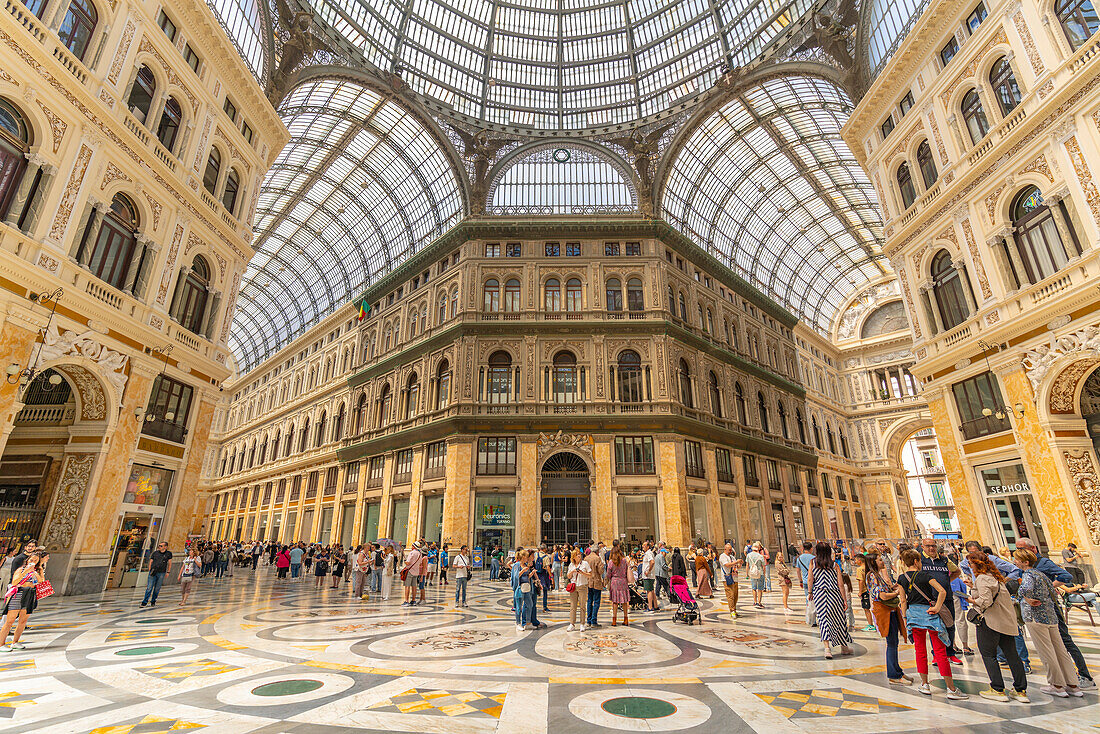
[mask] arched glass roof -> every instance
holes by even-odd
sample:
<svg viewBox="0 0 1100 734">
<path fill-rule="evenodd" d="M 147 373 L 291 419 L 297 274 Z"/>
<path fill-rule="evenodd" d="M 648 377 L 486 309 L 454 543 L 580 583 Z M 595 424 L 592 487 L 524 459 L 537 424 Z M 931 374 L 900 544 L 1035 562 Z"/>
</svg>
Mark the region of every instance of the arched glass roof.
<svg viewBox="0 0 1100 734">
<path fill-rule="evenodd" d="M 265 76 L 265 66 L 262 23 L 262 15 L 258 0 L 207 0 L 216 17 L 236 46 L 241 56 L 257 78 L 263 80 Z"/>
<path fill-rule="evenodd" d="M 526 153 L 509 162 L 489 192 L 489 213 L 536 213 L 575 214 L 605 211 L 628 211 L 637 209 L 637 197 L 625 171 L 605 157 L 586 147 L 562 146 L 551 143 Z"/>
<path fill-rule="evenodd" d="M 236 355 L 240 371 L 245 371 L 354 297 L 363 287 L 457 223 L 465 213 L 462 188 L 446 153 L 425 126 L 402 107 L 370 89 L 350 82 L 327 80 L 303 84 L 291 92 L 278 109 L 291 135 L 261 188 L 255 224 L 257 252 L 245 273 L 229 345 Z"/>
<path fill-rule="evenodd" d="M 486 122 L 544 130 L 583 129 L 633 121 L 669 109 L 676 102 L 709 89 L 726 66 L 742 66 L 755 59 L 773 38 L 811 5 L 811 0 L 305 0 L 334 31 L 362 53 L 367 63 L 382 71 L 398 73 L 413 90 L 450 106 L 457 112 Z M 218 4 L 245 0 L 210 0 Z"/>
<path fill-rule="evenodd" d="M 668 221 L 757 286 L 825 334 L 833 317 L 855 286 L 886 271 L 869 258 L 878 253 L 883 229 L 873 189 L 839 133 L 853 105 L 838 88 L 821 79 L 789 76 L 773 79 L 738 95 L 696 129 L 671 162 L 661 208 Z"/>
<path fill-rule="evenodd" d="M 897 49 L 928 4 L 929 0 L 873 0 L 870 10 L 868 60 L 872 75 L 876 75 Z"/>
</svg>

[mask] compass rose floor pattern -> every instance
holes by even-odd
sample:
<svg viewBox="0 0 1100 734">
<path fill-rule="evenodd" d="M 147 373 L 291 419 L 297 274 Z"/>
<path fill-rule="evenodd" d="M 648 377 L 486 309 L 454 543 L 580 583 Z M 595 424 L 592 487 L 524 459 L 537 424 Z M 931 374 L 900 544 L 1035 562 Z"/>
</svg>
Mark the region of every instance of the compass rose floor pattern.
<svg viewBox="0 0 1100 734">
<path fill-rule="evenodd" d="M 1057 699 L 1038 691 L 1045 682 L 1040 664 L 1029 678 L 1032 705 L 993 703 L 975 695 L 965 702 L 948 702 L 940 685 L 932 698 L 886 684 L 882 641 L 875 633 L 855 632 L 855 656 L 824 660 L 815 630 L 805 627 L 802 596 L 792 599 L 793 612 L 783 613 L 777 594 L 766 594 L 766 610 L 744 609 L 735 623 L 716 600 L 703 600 L 704 625 L 689 627 L 672 623 L 671 612 L 632 616 L 630 626 L 611 627 L 609 608 L 601 610 L 601 629 L 568 633 L 568 598 L 552 594 L 546 630 L 517 633 L 505 585 L 471 581 L 468 609 L 455 607 L 448 589 L 429 588 L 427 605 L 402 608 L 399 598 L 351 599 L 346 588 L 315 590 L 310 581 L 275 581 L 264 567 L 229 579 L 198 581 L 189 606 L 178 607 L 178 588 L 166 587 L 158 608 L 140 609 L 134 589 L 43 602 L 27 627 L 25 650 L 0 654 L 0 730 L 57 734 L 156 734 L 181 731 L 206 734 L 346 734 L 369 732 L 568 734 L 584 732 L 754 732 L 779 733 L 922 732 L 930 730 L 989 733 L 1100 732 L 1100 697 L 1092 690 L 1082 699 Z M 1100 631 L 1078 616 L 1071 628 L 1093 670 L 1100 673 Z M 968 657 L 955 672 L 960 686 L 975 694 L 988 683 L 979 657 Z M 913 649 L 902 647 L 902 664 L 913 675 Z"/>
</svg>

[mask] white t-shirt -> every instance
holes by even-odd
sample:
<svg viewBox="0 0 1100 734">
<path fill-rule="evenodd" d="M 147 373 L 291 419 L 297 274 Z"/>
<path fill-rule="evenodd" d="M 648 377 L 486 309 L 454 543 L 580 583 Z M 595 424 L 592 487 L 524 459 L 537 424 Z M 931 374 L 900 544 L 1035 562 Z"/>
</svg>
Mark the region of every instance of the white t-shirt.
<svg viewBox="0 0 1100 734">
<path fill-rule="evenodd" d="M 575 569 L 579 571 L 574 576 L 570 577 L 578 588 L 588 586 L 588 578 L 587 574 L 591 573 L 591 568 L 587 561 L 583 561 L 579 564 L 570 563 L 568 571 L 570 573 Z"/>
<path fill-rule="evenodd" d="M 737 575 L 736 558 L 732 554 L 722 553 L 719 558 L 720 568 L 720 572 L 725 575 L 728 575 L 736 579 Z"/>
<path fill-rule="evenodd" d="M 459 552 L 454 559 L 451 564 L 456 574 L 456 578 L 465 578 L 470 565 L 470 563 L 466 556 Z M 458 576 L 459 572 L 463 575 Z"/>
<path fill-rule="evenodd" d="M 758 578 L 762 576 L 766 561 L 763 555 L 756 551 L 752 551 L 748 555 L 746 559 L 748 565 L 750 578 Z"/>
<path fill-rule="evenodd" d="M 642 562 L 642 578 L 647 579 L 656 579 L 656 565 L 655 563 L 656 557 L 652 549 L 645 551 Z"/>
</svg>

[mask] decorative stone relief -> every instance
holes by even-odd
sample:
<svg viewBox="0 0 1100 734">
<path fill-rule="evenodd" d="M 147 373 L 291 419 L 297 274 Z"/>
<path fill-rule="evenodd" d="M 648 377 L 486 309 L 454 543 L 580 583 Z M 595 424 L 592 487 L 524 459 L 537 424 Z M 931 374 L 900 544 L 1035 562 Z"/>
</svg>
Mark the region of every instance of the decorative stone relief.
<svg viewBox="0 0 1100 734">
<path fill-rule="evenodd" d="M 112 162 L 108 162 L 100 187 L 101 190 L 106 190 L 109 185 L 116 181 L 120 180 L 132 182 L 131 178 L 117 166 Z"/>
<path fill-rule="evenodd" d="M 994 36 L 990 38 L 982 48 L 972 56 L 972 60 L 951 82 L 940 95 L 941 102 L 946 106 L 954 92 L 963 81 L 973 76 L 979 64 L 984 58 L 988 50 L 998 44 L 1007 44 L 1008 40 L 1004 27 L 1000 27 Z"/>
<path fill-rule="evenodd" d="M 233 142 L 224 134 L 219 126 L 215 128 L 215 137 L 219 138 L 226 146 L 229 150 L 231 159 L 239 161 L 245 167 L 246 171 L 250 171 L 251 165 Z"/>
<path fill-rule="evenodd" d="M 896 362 L 911 359 L 913 355 L 911 351 L 907 349 L 881 354 L 871 356 L 867 358 L 867 364 L 879 364 L 887 362 Z"/>
<path fill-rule="evenodd" d="M 229 330 L 231 326 L 241 278 L 241 273 L 236 273 L 233 278 L 233 282 L 229 295 L 220 337 L 220 342 L 224 343 L 227 339 Z"/>
<path fill-rule="evenodd" d="M 125 59 L 129 51 L 136 28 L 135 24 L 130 20 L 127 21 L 108 75 L 108 80 L 112 85 L 116 84 L 121 73 Z"/>
<path fill-rule="evenodd" d="M 859 294 L 852 302 L 841 317 L 838 326 L 838 336 L 841 340 L 856 337 L 855 331 L 862 316 L 884 301 L 896 297 L 899 293 L 898 282 L 894 280 L 886 283 L 869 287 Z"/>
<path fill-rule="evenodd" d="M 182 224 L 177 223 L 169 249 L 168 257 L 158 289 L 158 294 L 156 300 L 156 304 L 165 305 L 166 298 L 173 273 L 176 259 L 182 240 L 184 232 L 184 228 Z"/>
<path fill-rule="evenodd" d="M 56 154 L 59 150 L 63 140 L 68 124 L 57 115 L 38 99 L 34 100 L 42 110 L 50 125 L 51 131 L 53 152 Z"/>
<path fill-rule="evenodd" d="M 1081 151 L 1080 147 L 1075 135 L 1071 135 L 1064 143 L 1072 163 L 1079 182 L 1083 190 L 1094 220 L 1100 225 L 1100 194 L 1092 179 L 1090 171 Z"/>
<path fill-rule="evenodd" d="M 974 273 L 978 281 L 983 299 L 987 299 L 993 296 L 983 261 L 979 252 L 977 244 L 969 218 L 966 218 L 961 221 L 961 225 L 974 268 Z"/>
<path fill-rule="evenodd" d="M 1100 478 L 1091 457 L 1091 452 L 1086 449 L 1072 449 L 1063 451 L 1063 456 L 1075 487 L 1084 517 L 1089 531 L 1090 539 L 1093 545 L 1100 545 Z"/>
<path fill-rule="evenodd" d="M 19 86 L 21 84 L 15 78 L 2 69 L 0 69 L 0 80 L 11 84 L 15 86 Z"/>
<path fill-rule="evenodd" d="M 918 134 L 923 133 L 924 128 L 922 120 L 918 120 L 915 126 L 909 132 L 894 148 L 884 160 L 888 162 L 893 160 L 893 158 L 907 150 L 914 137 Z"/>
<path fill-rule="evenodd" d="M 38 260 L 36 264 L 51 273 L 57 274 L 60 264 L 58 260 L 52 256 L 44 252 L 39 254 Z"/>
<path fill-rule="evenodd" d="M 146 192 L 142 191 L 143 196 L 147 201 L 152 212 L 152 229 L 155 230 L 159 229 L 159 222 L 162 211 L 162 205 L 155 199 Z"/>
<path fill-rule="evenodd" d="M 1017 176 L 1022 176 L 1023 174 L 1033 172 L 1040 173 L 1053 183 L 1054 179 L 1045 154 L 1041 154 L 1027 164 L 1018 172 Z"/>
<path fill-rule="evenodd" d="M 87 170 L 93 150 L 86 144 L 82 144 L 77 155 L 72 172 L 64 190 L 50 231 L 50 238 L 56 242 L 62 242 L 74 207 L 77 195 Z"/>
<path fill-rule="evenodd" d="M 82 333 L 68 330 L 61 332 L 55 324 L 44 332 L 40 358 L 45 361 L 53 360 L 69 355 L 76 355 L 92 360 L 102 369 L 103 376 L 115 389 L 121 403 L 127 379 L 126 367 L 129 357 L 104 346 L 95 337 L 96 332 L 92 330 Z"/>
<path fill-rule="evenodd" d="M 61 550 L 68 549 L 72 542 L 83 501 L 91 479 L 97 454 L 91 453 L 84 454 L 66 454 L 50 518 L 46 528 L 44 543 L 49 550 Z"/>
<path fill-rule="evenodd" d="M 1044 70 L 1044 66 L 1028 27 L 1024 17 L 1022 11 L 1017 11 L 1013 16 L 1013 22 L 1026 50 L 1027 55 L 1034 73 L 1037 77 L 1041 75 Z"/>
<path fill-rule="evenodd" d="M 897 269 L 897 280 L 901 287 L 907 307 L 909 318 L 915 337 L 919 339 L 923 337 L 909 287 L 904 268 Z"/>
<path fill-rule="evenodd" d="M 578 452 L 593 460 L 593 452 L 594 440 L 590 434 L 566 434 L 560 430 L 555 434 L 540 433 L 536 442 L 537 448 L 537 454 L 540 461 L 546 456 L 559 450 L 566 449 Z"/>
<path fill-rule="evenodd" d="M 996 204 L 999 197 L 1006 187 L 1002 184 L 992 191 L 985 199 L 985 203 L 990 223 L 994 224 L 996 220 Z"/>
<path fill-rule="evenodd" d="M 99 97 L 102 102 L 109 108 L 114 108 L 116 101 L 115 97 L 108 92 L 106 88 L 102 88 L 99 93 Z"/>
<path fill-rule="evenodd" d="M 162 330 L 164 326 L 164 322 L 162 318 L 155 314 L 151 314 L 149 319 L 149 323 L 151 327 L 158 330 Z"/>
<path fill-rule="evenodd" d="M 1051 335 L 1050 341 L 1027 351 L 1023 359 L 1023 365 L 1034 391 L 1038 393 L 1039 387 L 1054 363 L 1063 357 L 1073 355 L 1095 358 L 1093 364 L 1100 360 L 1100 324 L 1094 324 L 1072 333 L 1057 337 Z M 1055 408 L 1055 397 L 1052 391 L 1051 402 L 1051 410 L 1055 412 L 1073 412 L 1072 395 L 1068 397 L 1069 402 L 1067 406 L 1065 395 L 1059 398 L 1058 409 Z M 1059 376 L 1058 381 L 1082 362 L 1076 362 L 1068 367 Z M 1071 388 L 1075 394 L 1077 380 L 1073 379 Z"/>
<path fill-rule="evenodd" d="M 942 166 L 947 166 L 949 162 L 944 144 L 939 131 L 935 113 L 928 116 L 930 126 L 938 151 Z"/>
<path fill-rule="evenodd" d="M 205 122 L 202 134 L 201 135 L 193 167 L 195 171 L 199 171 L 202 163 L 204 155 L 208 154 L 207 144 L 212 123 L 212 118 L 208 116 Z"/>
</svg>

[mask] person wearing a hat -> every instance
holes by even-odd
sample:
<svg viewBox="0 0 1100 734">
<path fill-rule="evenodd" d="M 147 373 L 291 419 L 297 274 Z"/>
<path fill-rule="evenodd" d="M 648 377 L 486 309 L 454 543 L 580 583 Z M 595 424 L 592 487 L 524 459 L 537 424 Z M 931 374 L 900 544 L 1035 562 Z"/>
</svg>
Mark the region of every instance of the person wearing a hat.
<svg viewBox="0 0 1100 734">
<path fill-rule="evenodd" d="M 762 601 L 766 583 L 765 576 L 765 568 L 767 561 L 761 552 L 763 545 L 757 541 L 752 544 L 751 550 L 746 557 L 746 562 L 753 598 L 753 606 L 760 609 L 764 608 Z"/>
</svg>

